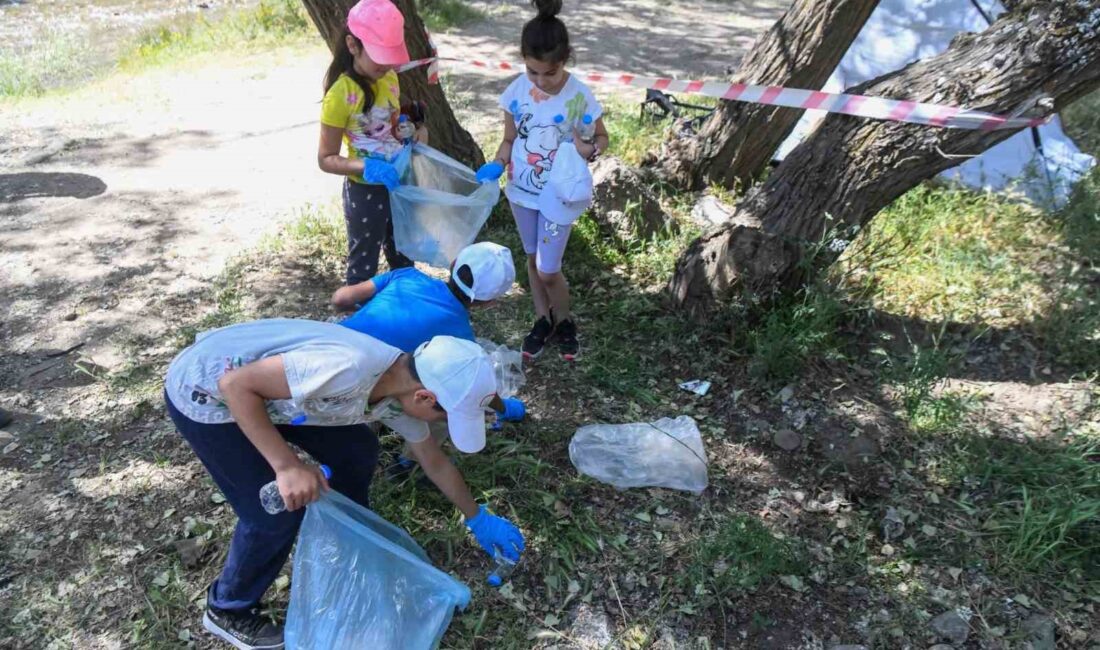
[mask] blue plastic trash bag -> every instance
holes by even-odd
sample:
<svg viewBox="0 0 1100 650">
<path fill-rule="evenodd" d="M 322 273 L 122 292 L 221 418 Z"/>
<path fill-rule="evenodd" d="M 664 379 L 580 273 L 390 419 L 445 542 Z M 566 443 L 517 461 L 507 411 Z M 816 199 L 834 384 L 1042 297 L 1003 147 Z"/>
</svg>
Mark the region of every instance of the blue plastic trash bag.
<svg viewBox="0 0 1100 650">
<path fill-rule="evenodd" d="M 294 555 L 292 586 L 285 630 L 286 649 L 293 650 L 351 649 L 389 650 L 426 650 L 436 647 L 450 622 L 456 607 L 463 610 L 471 599 L 468 587 L 433 566 L 425 553 L 407 533 L 333 490 L 307 508 Z"/>
<path fill-rule="evenodd" d="M 394 164 L 402 174 L 400 187 L 390 192 L 395 244 L 398 250 L 411 259 L 447 269 L 461 250 L 472 243 L 499 199 L 500 191 L 498 184 L 477 182 L 474 171 L 435 149 L 416 143 L 411 149 L 411 157 L 406 165 L 403 160 Z"/>
</svg>

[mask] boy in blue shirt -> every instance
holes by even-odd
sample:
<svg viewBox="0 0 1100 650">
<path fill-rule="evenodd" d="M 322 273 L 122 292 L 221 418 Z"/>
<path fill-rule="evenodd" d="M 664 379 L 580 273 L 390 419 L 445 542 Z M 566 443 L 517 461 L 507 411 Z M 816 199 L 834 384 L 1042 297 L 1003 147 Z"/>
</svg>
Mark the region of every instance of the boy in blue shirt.
<svg viewBox="0 0 1100 650">
<path fill-rule="evenodd" d="M 514 263 L 509 248 L 490 242 L 481 242 L 465 247 L 456 258 L 448 282 L 433 278 L 414 268 L 402 268 L 379 275 L 367 281 L 343 287 L 335 292 L 331 301 L 338 309 L 350 309 L 360 305 L 355 313 L 340 324 L 375 338 L 407 352 L 414 352 L 419 345 L 441 334 L 474 342 L 475 338 L 468 311 L 471 306 L 486 304 L 505 294 L 515 281 Z M 501 399 L 497 397 L 490 406 L 506 420 L 521 420 L 525 406 L 516 398 Z M 412 469 L 412 462 L 401 457 L 387 473 L 399 477 Z"/>
</svg>

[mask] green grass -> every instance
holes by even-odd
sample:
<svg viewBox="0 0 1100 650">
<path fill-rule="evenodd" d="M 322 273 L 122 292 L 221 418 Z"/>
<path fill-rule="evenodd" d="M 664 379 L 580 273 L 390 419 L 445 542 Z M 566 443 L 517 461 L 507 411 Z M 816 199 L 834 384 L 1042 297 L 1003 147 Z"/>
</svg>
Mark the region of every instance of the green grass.
<svg viewBox="0 0 1100 650">
<path fill-rule="evenodd" d="M 1081 98 L 1062 111 L 1063 126 L 1066 132 L 1075 142 L 1081 150 L 1096 155 L 1100 155 L 1100 91 L 1096 91 Z"/>
<path fill-rule="evenodd" d="M 263 0 L 257 7 L 235 12 L 215 20 L 209 20 L 201 15 L 181 28 L 160 27 L 145 33 L 120 60 L 120 67 L 131 70 L 174 62 L 198 54 L 212 52 L 230 52 L 279 46 L 292 42 L 302 42 L 317 38 L 317 34 L 301 2 L 294 0 Z"/>
<path fill-rule="evenodd" d="M 910 191 L 876 217 L 843 256 L 834 272 L 843 273 L 845 286 L 867 297 L 875 308 L 931 324 L 949 321 L 977 326 L 1020 330 L 1040 340 L 1053 357 L 1070 367 L 1086 372 L 1100 366 L 1100 297 L 1090 259 L 1100 241 L 1100 218 L 1096 210 L 1100 178 L 1096 172 L 1079 188 L 1073 202 L 1060 214 L 1049 215 L 994 195 L 925 185 Z"/>
<path fill-rule="evenodd" d="M 482 11 L 459 0 L 415 0 L 421 18 L 429 31 L 445 31 L 485 19 L 485 15 Z"/>
<path fill-rule="evenodd" d="M 736 590 L 752 591 L 766 581 L 782 576 L 803 574 L 804 562 L 801 549 L 791 539 L 778 537 L 756 518 L 746 515 L 734 514 L 724 521 L 719 529 L 696 543 L 690 564 L 682 578 L 696 595 L 709 595 L 715 598 L 720 598 Z"/>
<path fill-rule="evenodd" d="M 966 475 L 980 479 L 981 490 L 965 496 L 963 501 L 983 509 L 982 531 L 985 537 L 981 555 L 990 558 L 998 570 L 1011 574 L 1058 575 L 1060 583 L 1100 581 L 1100 483 L 1100 429 L 1071 431 L 1069 441 L 1059 442 L 1030 440 L 1021 442 L 995 438 L 974 437 L 966 443 Z"/>
<path fill-rule="evenodd" d="M 761 322 L 752 328 L 747 337 L 752 356 L 749 367 L 750 374 L 763 382 L 781 385 L 791 381 L 811 362 L 818 359 L 839 359 L 841 342 L 838 336 L 838 328 L 848 308 L 831 292 L 822 288 L 808 287 L 792 298 L 764 310 Z"/>
<path fill-rule="evenodd" d="M 88 58 L 76 33 L 56 31 L 43 36 L 34 47 L 24 51 L 0 50 L 0 99 L 41 95 L 50 89 L 65 85 L 80 84 L 96 74 L 95 62 Z"/>
</svg>

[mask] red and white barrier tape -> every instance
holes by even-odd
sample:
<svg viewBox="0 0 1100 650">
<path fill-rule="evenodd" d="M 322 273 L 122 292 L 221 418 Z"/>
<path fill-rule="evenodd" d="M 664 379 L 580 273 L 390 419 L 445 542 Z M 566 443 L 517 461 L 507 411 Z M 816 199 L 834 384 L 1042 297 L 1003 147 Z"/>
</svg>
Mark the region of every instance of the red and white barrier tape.
<svg viewBox="0 0 1100 650">
<path fill-rule="evenodd" d="M 1049 117 L 1037 118 L 1005 116 L 945 105 L 840 93 L 831 93 L 786 87 L 688 80 L 626 74 L 589 72 L 571 70 L 571 74 L 587 82 L 647 88 L 689 94 L 701 95 L 721 99 L 801 109 L 814 109 L 860 117 L 949 128 L 991 130 L 1029 128 L 1048 122 Z M 525 66 L 504 62 L 490 62 L 442 57 L 433 57 L 412 61 L 400 67 L 399 72 L 425 65 L 436 66 L 440 60 L 481 69 L 522 72 Z"/>
</svg>

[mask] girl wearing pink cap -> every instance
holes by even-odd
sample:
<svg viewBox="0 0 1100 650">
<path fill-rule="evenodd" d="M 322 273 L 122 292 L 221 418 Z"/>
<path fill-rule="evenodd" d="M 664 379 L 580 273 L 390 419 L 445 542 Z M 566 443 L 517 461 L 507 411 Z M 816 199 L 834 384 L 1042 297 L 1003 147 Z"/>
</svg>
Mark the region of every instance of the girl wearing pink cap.
<svg viewBox="0 0 1100 650">
<path fill-rule="evenodd" d="M 392 269 L 412 266 L 413 262 L 397 251 L 394 244 L 388 191 L 398 185 L 398 175 L 391 162 L 403 146 L 395 133 L 401 111 L 398 77 L 394 68 L 411 60 L 404 42 L 404 17 L 390 0 L 361 0 L 349 11 L 346 31 L 335 45 L 335 56 L 325 75 L 318 162 L 322 171 L 344 176 L 343 201 L 348 240 L 348 256 L 346 280 L 349 285 L 365 281 L 376 275 L 380 248 L 384 250 L 387 262 Z M 426 128 L 419 126 L 415 138 L 423 143 L 427 140 Z M 341 154 L 341 144 L 346 144 L 346 155 Z"/>
</svg>

